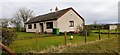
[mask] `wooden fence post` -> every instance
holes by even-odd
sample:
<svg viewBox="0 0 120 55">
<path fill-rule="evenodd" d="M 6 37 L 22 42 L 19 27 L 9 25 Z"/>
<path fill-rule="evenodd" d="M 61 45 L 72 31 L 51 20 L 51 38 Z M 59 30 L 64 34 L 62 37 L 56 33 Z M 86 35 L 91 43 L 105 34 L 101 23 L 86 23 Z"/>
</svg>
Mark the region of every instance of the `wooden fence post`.
<svg viewBox="0 0 120 55">
<path fill-rule="evenodd" d="M 115 29 L 116 36 L 117 38 L 117 29 Z"/>
<path fill-rule="evenodd" d="M 65 46 L 66 44 L 66 40 L 67 32 L 65 30 L 64 41 Z"/>
<path fill-rule="evenodd" d="M 85 43 L 86 43 L 87 31 L 85 31 Z"/>
<path fill-rule="evenodd" d="M 99 41 L 101 39 L 100 34 L 101 34 L 100 29 L 99 27 Z"/>
<path fill-rule="evenodd" d="M 108 29 L 108 38 L 110 38 L 110 29 Z"/>
<path fill-rule="evenodd" d="M 36 49 L 38 49 L 38 31 L 36 31 Z"/>
<path fill-rule="evenodd" d="M 7 53 L 10 53 L 6 55 L 18 55 L 6 46 L 1 43 L 0 44 L 0 48 L 3 48 L 0 50 L 4 49 Z"/>
</svg>

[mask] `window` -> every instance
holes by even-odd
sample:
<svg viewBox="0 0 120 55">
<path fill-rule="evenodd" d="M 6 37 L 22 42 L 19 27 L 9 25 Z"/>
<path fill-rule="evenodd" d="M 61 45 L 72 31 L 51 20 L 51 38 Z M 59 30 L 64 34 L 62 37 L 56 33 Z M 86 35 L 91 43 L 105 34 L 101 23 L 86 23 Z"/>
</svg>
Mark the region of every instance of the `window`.
<svg viewBox="0 0 120 55">
<path fill-rule="evenodd" d="M 28 26 L 28 29 L 32 29 L 32 25 L 30 23 Z"/>
<path fill-rule="evenodd" d="M 53 22 L 47 22 L 46 25 L 47 27 L 45 28 L 49 29 L 53 28 Z"/>
<path fill-rule="evenodd" d="M 70 25 L 69 27 L 74 27 L 74 21 L 69 21 Z"/>
<path fill-rule="evenodd" d="M 34 29 L 36 29 L 36 24 L 34 24 Z"/>
</svg>

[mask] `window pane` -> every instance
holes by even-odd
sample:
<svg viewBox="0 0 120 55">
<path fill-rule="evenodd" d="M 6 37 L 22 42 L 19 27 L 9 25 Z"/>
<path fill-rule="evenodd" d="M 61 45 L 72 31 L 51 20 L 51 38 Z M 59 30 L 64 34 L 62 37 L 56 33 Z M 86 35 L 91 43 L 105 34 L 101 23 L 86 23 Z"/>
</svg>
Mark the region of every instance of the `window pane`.
<svg viewBox="0 0 120 55">
<path fill-rule="evenodd" d="M 36 24 L 34 24 L 34 29 L 36 29 Z"/>
<path fill-rule="evenodd" d="M 70 27 L 74 27 L 74 21 L 69 21 L 70 25 Z"/>
<path fill-rule="evenodd" d="M 32 25 L 30 23 L 28 26 L 28 29 L 32 29 Z"/>
<path fill-rule="evenodd" d="M 46 23 L 47 27 L 45 28 L 49 29 L 53 28 L 53 22 L 48 22 Z"/>
</svg>

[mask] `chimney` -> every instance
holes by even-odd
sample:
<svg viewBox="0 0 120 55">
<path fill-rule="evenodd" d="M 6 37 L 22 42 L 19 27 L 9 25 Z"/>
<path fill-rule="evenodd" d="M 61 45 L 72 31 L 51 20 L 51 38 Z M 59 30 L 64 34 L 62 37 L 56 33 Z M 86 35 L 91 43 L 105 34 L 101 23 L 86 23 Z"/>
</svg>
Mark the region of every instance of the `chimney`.
<svg viewBox="0 0 120 55">
<path fill-rule="evenodd" d="M 58 10 L 57 6 L 55 9 L 55 12 L 59 11 Z"/>
<path fill-rule="evenodd" d="M 49 10 L 52 12 L 52 9 Z"/>
</svg>

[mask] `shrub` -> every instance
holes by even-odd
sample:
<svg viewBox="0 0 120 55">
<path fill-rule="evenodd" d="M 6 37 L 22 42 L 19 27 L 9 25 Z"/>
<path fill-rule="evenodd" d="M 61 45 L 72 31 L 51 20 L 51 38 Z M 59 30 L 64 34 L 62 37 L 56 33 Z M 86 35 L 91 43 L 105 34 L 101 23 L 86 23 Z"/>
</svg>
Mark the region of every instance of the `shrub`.
<svg viewBox="0 0 120 55">
<path fill-rule="evenodd" d="M 2 29 L 2 43 L 5 45 L 9 46 L 15 39 L 17 35 L 15 30 L 11 29 Z"/>
<path fill-rule="evenodd" d="M 83 27 L 81 26 L 77 26 L 76 31 L 73 33 L 78 33 L 82 31 L 83 31 Z"/>
<path fill-rule="evenodd" d="M 64 33 L 60 32 L 59 35 L 60 36 L 64 35 Z"/>
<path fill-rule="evenodd" d="M 84 30 L 81 32 L 80 33 L 81 36 L 85 36 L 86 35 L 86 31 Z M 88 37 L 90 33 L 87 31 L 87 32 Z"/>
<path fill-rule="evenodd" d="M 20 30 L 18 31 L 22 32 L 26 32 L 26 29 L 24 28 L 20 28 Z"/>
<path fill-rule="evenodd" d="M 47 34 L 46 30 L 44 33 Z"/>
<path fill-rule="evenodd" d="M 85 26 L 84 30 L 80 32 L 80 35 L 85 36 L 86 35 L 86 31 L 88 36 L 89 36 L 91 32 L 91 27 L 89 26 Z"/>
</svg>

